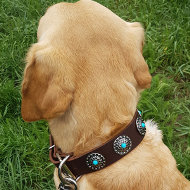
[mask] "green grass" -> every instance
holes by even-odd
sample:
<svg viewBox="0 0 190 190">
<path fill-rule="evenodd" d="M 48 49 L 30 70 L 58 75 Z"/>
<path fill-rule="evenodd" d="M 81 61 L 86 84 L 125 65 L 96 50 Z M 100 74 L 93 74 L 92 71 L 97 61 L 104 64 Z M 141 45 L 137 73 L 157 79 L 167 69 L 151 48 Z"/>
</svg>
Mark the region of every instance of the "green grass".
<svg viewBox="0 0 190 190">
<path fill-rule="evenodd" d="M 110 9 L 122 18 L 128 21 L 138 21 L 142 23 L 146 32 L 146 43 L 144 49 L 144 56 L 149 66 L 153 79 L 151 88 L 144 92 L 138 106 L 143 112 L 145 119 L 153 119 L 158 123 L 164 134 L 164 141 L 171 151 L 177 161 L 178 167 L 185 176 L 190 180 L 190 78 L 190 0 L 160 0 L 162 1 L 150 0 L 141 1 L 133 0 L 97 0 L 102 4 Z M 21 96 L 20 95 L 20 86 L 24 65 L 24 58 L 27 50 L 32 43 L 36 42 L 36 32 L 39 19 L 44 13 L 48 6 L 60 1 L 46 0 L 0 0 L 0 47 L 1 51 L 0 62 L 0 189 L 11 189 L 15 190 L 36 189 L 54 189 L 53 178 L 53 166 L 48 159 L 48 125 L 44 122 L 25 123 L 21 118 L 20 113 Z"/>
</svg>

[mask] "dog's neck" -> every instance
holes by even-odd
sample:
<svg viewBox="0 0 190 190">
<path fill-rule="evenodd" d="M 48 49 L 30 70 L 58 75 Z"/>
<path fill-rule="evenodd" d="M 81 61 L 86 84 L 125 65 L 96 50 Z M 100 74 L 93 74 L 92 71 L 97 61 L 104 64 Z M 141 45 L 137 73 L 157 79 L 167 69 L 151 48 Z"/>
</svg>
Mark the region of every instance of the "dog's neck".
<svg viewBox="0 0 190 190">
<path fill-rule="evenodd" d="M 63 151 L 61 152 L 68 153 L 73 152 L 76 156 L 80 155 L 106 142 L 106 141 L 110 139 L 114 136 L 125 127 L 126 127 L 131 120 L 132 120 L 134 113 L 132 112 L 127 115 L 127 120 L 125 124 L 113 123 L 106 119 L 102 120 L 103 121 L 94 122 L 90 120 L 86 120 L 84 126 L 84 122 L 82 123 L 81 123 L 74 117 L 71 109 L 70 109 L 64 114 L 65 115 L 58 118 L 54 119 L 50 121 L 49 122 L 51 134 L 52 134 L 56 145 Z"/>
</svg>

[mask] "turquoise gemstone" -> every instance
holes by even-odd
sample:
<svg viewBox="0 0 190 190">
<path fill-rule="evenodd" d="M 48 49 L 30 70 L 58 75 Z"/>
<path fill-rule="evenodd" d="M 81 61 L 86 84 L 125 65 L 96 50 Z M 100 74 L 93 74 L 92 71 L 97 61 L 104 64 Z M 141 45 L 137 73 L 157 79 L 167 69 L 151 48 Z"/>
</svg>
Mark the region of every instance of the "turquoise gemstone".
<svg viewBox="0 0 190 190">
<path fill-rule="evenodd" d="M 144 128 L 145 127 L 145 123 L 143 123 L 140 125 Z"/>
<path fill-rule="evenodd" d="M 141 116 L 142 112 L 138 110 L 138 112 Z"/>
<path fill-rule="evenodd" d="M 93 160 L 93 165 L 98 165 L 98 161 L 97 160 Z"/>
<path fill-rule="evenodd" d="M 126 143 L 122 143 L 121 146 L 122 148 L 126 148 Z"/>
</svg>

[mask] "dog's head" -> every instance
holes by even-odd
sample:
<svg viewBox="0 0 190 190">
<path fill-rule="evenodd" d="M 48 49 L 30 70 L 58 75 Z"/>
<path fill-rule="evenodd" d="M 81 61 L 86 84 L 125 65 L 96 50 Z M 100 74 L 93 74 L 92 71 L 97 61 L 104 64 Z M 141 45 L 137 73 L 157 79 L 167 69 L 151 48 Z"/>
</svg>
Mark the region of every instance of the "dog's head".
<svg viewBox="0 0 190 190">
<path fill-rule="evenodd" d="M 78 114 L 98 113 L 98 115 L 113 118 L 120 114 L 123 115 L 129 110 L 135 110 L 139 92 L 143 89 L 149 87 L 151 82 L 151 77 L 149 73 L 148 67 L 143 57 L 142 52 L 144 41 L 144 31 L 139 23 L 127 23 L 102 6 L 94 2 L 82 1 L 74 4 L 67 4 L 63 3 L 52 6 L 41 19 L 38 30 L 38 43 L 32 45 L 28 52 L 26 60 L 27 64 L 24 73 L 24 78 L 22 84 L 22 116 L 25 121 L 34 121 L 44 119 L 52 119 L 64 114 L 70 105 L 78 110 Z"/>
</svg>

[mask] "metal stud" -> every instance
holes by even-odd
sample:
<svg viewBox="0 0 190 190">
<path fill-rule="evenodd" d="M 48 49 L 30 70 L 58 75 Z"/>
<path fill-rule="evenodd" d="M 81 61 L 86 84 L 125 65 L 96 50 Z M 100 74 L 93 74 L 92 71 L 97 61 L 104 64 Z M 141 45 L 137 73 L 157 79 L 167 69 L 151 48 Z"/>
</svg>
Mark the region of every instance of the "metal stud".
<svg viewBox="0 0 190 190">
<path fill-rule="evenodd" d="M 145 124 L 142 120 L 141 116 L 139 115 L 136 120 L 136 122 L 137 130 L 138 130 L 140 134 L 144 136 L 146 132 L 146 128 Z"/>
<path fill-rule="evenodd" d="M 105 165 L 106 162 L 104 156 L 98 153 L 92 153 L 88 155 L 86 159 L 86 163 L 89 168 L 93 170 L 97 170 L 102 169 Z"/>
<path fill-rule="evenodd" d="M 123 136 L 119 136 L 114 142 L 113 147 L 115 152 L 120 155 L 124 155 L 128 153 L 130 150 L 132 146 L 132 142 L 130 138 L 128 136 L 122 135 Z"/>
<path fill-rule="evenodd" d="M 139 115 L 142 116 L 142 112 L 139 110 L 137 110 Z"/>
</svg>

